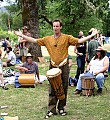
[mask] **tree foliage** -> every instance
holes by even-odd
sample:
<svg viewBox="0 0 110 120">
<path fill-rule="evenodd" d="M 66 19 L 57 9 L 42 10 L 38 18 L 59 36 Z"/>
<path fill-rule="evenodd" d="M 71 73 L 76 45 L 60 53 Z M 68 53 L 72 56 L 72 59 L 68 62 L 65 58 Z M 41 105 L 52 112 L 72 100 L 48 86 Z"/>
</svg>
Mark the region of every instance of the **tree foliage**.
<svg viewBox="0 0 110 120">
<path fill-rule="evenodd" d="M 108 17 L 107 16 L 109 12 L 108 6 L 109 6 L 108 2 L 109 0 L 71 0 L 37 0 L 36 4 L 37 4 L 39 12 L 39 16 L 40 32 L 40 36 L 45 36 L 51 34 L 52 34 L 52 27 L 51 27 L 53 19 L 58 18 L 62 20 L 63 22 L 63 28 L 62 32 L 75 35 L 76 37 L 80 30 L 84 31 L 85 34 L 87 34 L 89 29 L 92 27 L 95 27 L 99 29 L 106 34 L 107 29 L 107 25 L 105 25 L 107 21 L 107 20 L 104 19 Z M 17 14 L 21 13 L 22 13 L 22 6 L 21 1 L 23 0 L 16 0 L 17 5 L 15 5 L 7 7 L 7 8 L 9 12 L 12 16 L 12 13 L 16 14 L 11 18 L 15 20 L 12 21 L 12 28 L 15 28 L 15 26 L 21 27 L 21 19 L 22 19 L 21 16 L 19 17 L 18 18 L 20 21 L 17 22 L 19 23 L 18 26 L 16 25 Z M 21 8 L 21 12 L 20 11 Z M 6 24 L 5 26 L 7 26 Z"/>
<path fill-rule="evenodd" d="M 8 30 L 8 13 L 4 12 L 5 13 L 1 13 L 0 16 L 0 25 L 3 30 Z"/>
<path fill-rule="evenodd" d="M 96 27 L 102 30 L 103 22 L 103 17 L 106 16 L 107 12 L 108 4 L 108 0 L 103 1 L 103 0 L 70 0 L 48 0 L 46 1 L 45 14 L 42 18 L 46 20 L 50 25 L 51 23 L 50 21 L 54 19 L 57 18 L 62 19 L 63 23 L 64 23 L 63 32 L 70 34 L 78 35 L 78 31 L 82 30 L 86 32 L 92 27 Z M 48 17 L 49 19 L 47 19 Z M 50 18 L 51 20 L 49 20 Z"/>
<path fill-rule="evenodd" d="M 3 30 L 8 30 L 9 28 L 9 23 L 12 30 L 16 28 L 21 28 L 22 26 L 22 18 L 20 14 L 19 16 L 20 11 L 19 7 L 17 6 L 19 5 L 13 4 L 9 6 L 5 6 L 6 10 L 5 12 L 1 12 L 0 15 L 0 21 L 1 21 L 0 25 Z"/>
<path fill-rule="evenodd" d="M 103 27 L 104 33 L 105 33 L 107 34 L 105 35 L 110 37 L 110 23 L 109 25 L 110 21 L 110 7 L 108 13 L 104 19 L 103 17 Z"/>
<path fill-rule="evenodd" d="M 19 15 L 18 16 L 19 12 L 17 12 L 17 13 L 13 15 L 13 17 L 12 24 L 13 22 L 12 27 L 15 31 L 16 30 L 21 29 L 23 25 L 22 22 L 22 18 L 21 14 Z"/>
</svg>

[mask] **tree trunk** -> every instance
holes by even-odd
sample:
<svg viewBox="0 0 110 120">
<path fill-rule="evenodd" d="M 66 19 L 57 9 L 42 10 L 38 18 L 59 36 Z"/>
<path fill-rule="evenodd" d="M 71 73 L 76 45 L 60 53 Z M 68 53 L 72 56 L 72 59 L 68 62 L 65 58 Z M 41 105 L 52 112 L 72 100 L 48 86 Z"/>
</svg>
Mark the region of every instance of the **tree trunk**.
<svg viewBox="0 0 110 120">
<path fill-rule="evenodd" d="M 27 26 L 29 29 L 30 34 L 31 32 L 32 37 L 37 38 L 39 38 L 39 24 L 38 15 L 38 11 L 37 0 L 22 0 L 22 16 L 23 26 Z M 31 43 L 29 48 L 29 52 L 32 54 L 35 61 L 38 61 L 38 57 L 42 57 L 41 47 L 37 44 L 35 44 Z"/>
</svg>

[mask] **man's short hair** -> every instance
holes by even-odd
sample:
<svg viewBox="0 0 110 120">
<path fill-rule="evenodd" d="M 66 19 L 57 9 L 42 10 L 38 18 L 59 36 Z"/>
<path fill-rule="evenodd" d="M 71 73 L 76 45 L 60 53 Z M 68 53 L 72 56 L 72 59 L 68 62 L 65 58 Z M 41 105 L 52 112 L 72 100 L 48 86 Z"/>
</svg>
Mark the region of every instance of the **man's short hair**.
<svg viewBox="0 0 110 120">
<path fill-rule="evenodd" d="M 89 35 L 93 34 L 92 33 L 92 31 L 87 34 Z M 94 35 L 93 37 L 90 38 L 93 39 L 94 39 Z"/>
<path fill-rule="evenodd" d="M 9 40 L 9 37 L 6 37 L 6 40 Z"/>
<path fill-rule="evenodd" d="M 62 20 L 58 19 L 56 19 L 52 21 L 52 23 L 57 22 L 61 23 L 60 24 L 60 28 L 62 25 Z"/>
</svg>

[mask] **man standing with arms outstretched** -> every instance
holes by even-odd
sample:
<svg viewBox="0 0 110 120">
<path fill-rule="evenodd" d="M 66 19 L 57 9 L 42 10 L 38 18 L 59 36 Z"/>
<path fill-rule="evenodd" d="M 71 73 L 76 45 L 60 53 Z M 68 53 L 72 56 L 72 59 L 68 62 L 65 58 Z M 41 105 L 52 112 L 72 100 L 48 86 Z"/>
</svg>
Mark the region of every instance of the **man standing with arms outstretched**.
<svg viewBox="0 0 110 120">
<path fill-rule="evenodd" d="M 43 38 L 36 39 L 31 37 L 27 37 L 27 36 L 21 34 L 20 32 L 16 31 L 14 33 L 19 36 L 24 38 L 28 41 L 30 42 L 37 43 L 41 46 L 46 46 L 47 49 L 49 53 L 51 60 L 50 65 L 50 69 L 53 68 L 58 67 L 62 70 L 62 74 L 61 74 L 63 89 L 64 89 L 65 99 L 59 101 L 55 94 L 54 90 L 52 88 L 50 84 L 49 99 L 49 105 L 48 103 L 49 110 L 45 117 L 47 119 L 53 115 L 55 115 L 57 114 L 56 110 L 56 106 L 58 109 L 58 111 L 61 116 L 67 115 L 66 114 L 65 108 L 66 104 L 67 94 L 68 84 L 69 72 L 69 68 L 67 59 L 68 55 L 68 48 L 70 45 L 74 45 L 73 46 L 79 43 L 82 43 L 88 40 L 93 36 L 97 34 L 99 32 L 96 30 L 94 30 L 92 34 L 86 37 L 79 39 L 74 37 L 70 35 L 64 34 L 61 33 L 62 25 L 62 24 L 61 20 L 57 20 L 57 19 L 53 21 L 53 29 L 54 35 L 45 37 Z M 58 102 L 58 106 L 57 107 L 57 102 Z M 62 66 L 59 66 L 60 65 Z"/>
</svg>

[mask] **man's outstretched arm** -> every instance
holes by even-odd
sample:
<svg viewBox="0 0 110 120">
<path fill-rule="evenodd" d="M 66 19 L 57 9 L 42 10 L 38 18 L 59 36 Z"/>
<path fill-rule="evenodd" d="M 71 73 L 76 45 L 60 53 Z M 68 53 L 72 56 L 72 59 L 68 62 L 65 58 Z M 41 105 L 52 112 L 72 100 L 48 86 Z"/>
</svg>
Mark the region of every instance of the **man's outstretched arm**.
<svg viewBox="0 0 110 120">
<path fill-rule="evenodd" d="M 29 42 L 36 43 L 36 39 L 31 37 L 29 37 L 25 35 L 24 36 L 21 32 L 17 31 L 14 31 L 14 34 L 18 36 L 23 38 Z"/>
<path fill-rule="evenodd" d="M 80 38 L 78 41 L 78 43 L 83 43 L 90 39 L 92 37 L 96 35 L 97 33 L 98 35 L 99 30 L 98 32 L 96 28 L 92 33 L 92 34 L 87 36 L 87 37 Z"/>
</svg>

